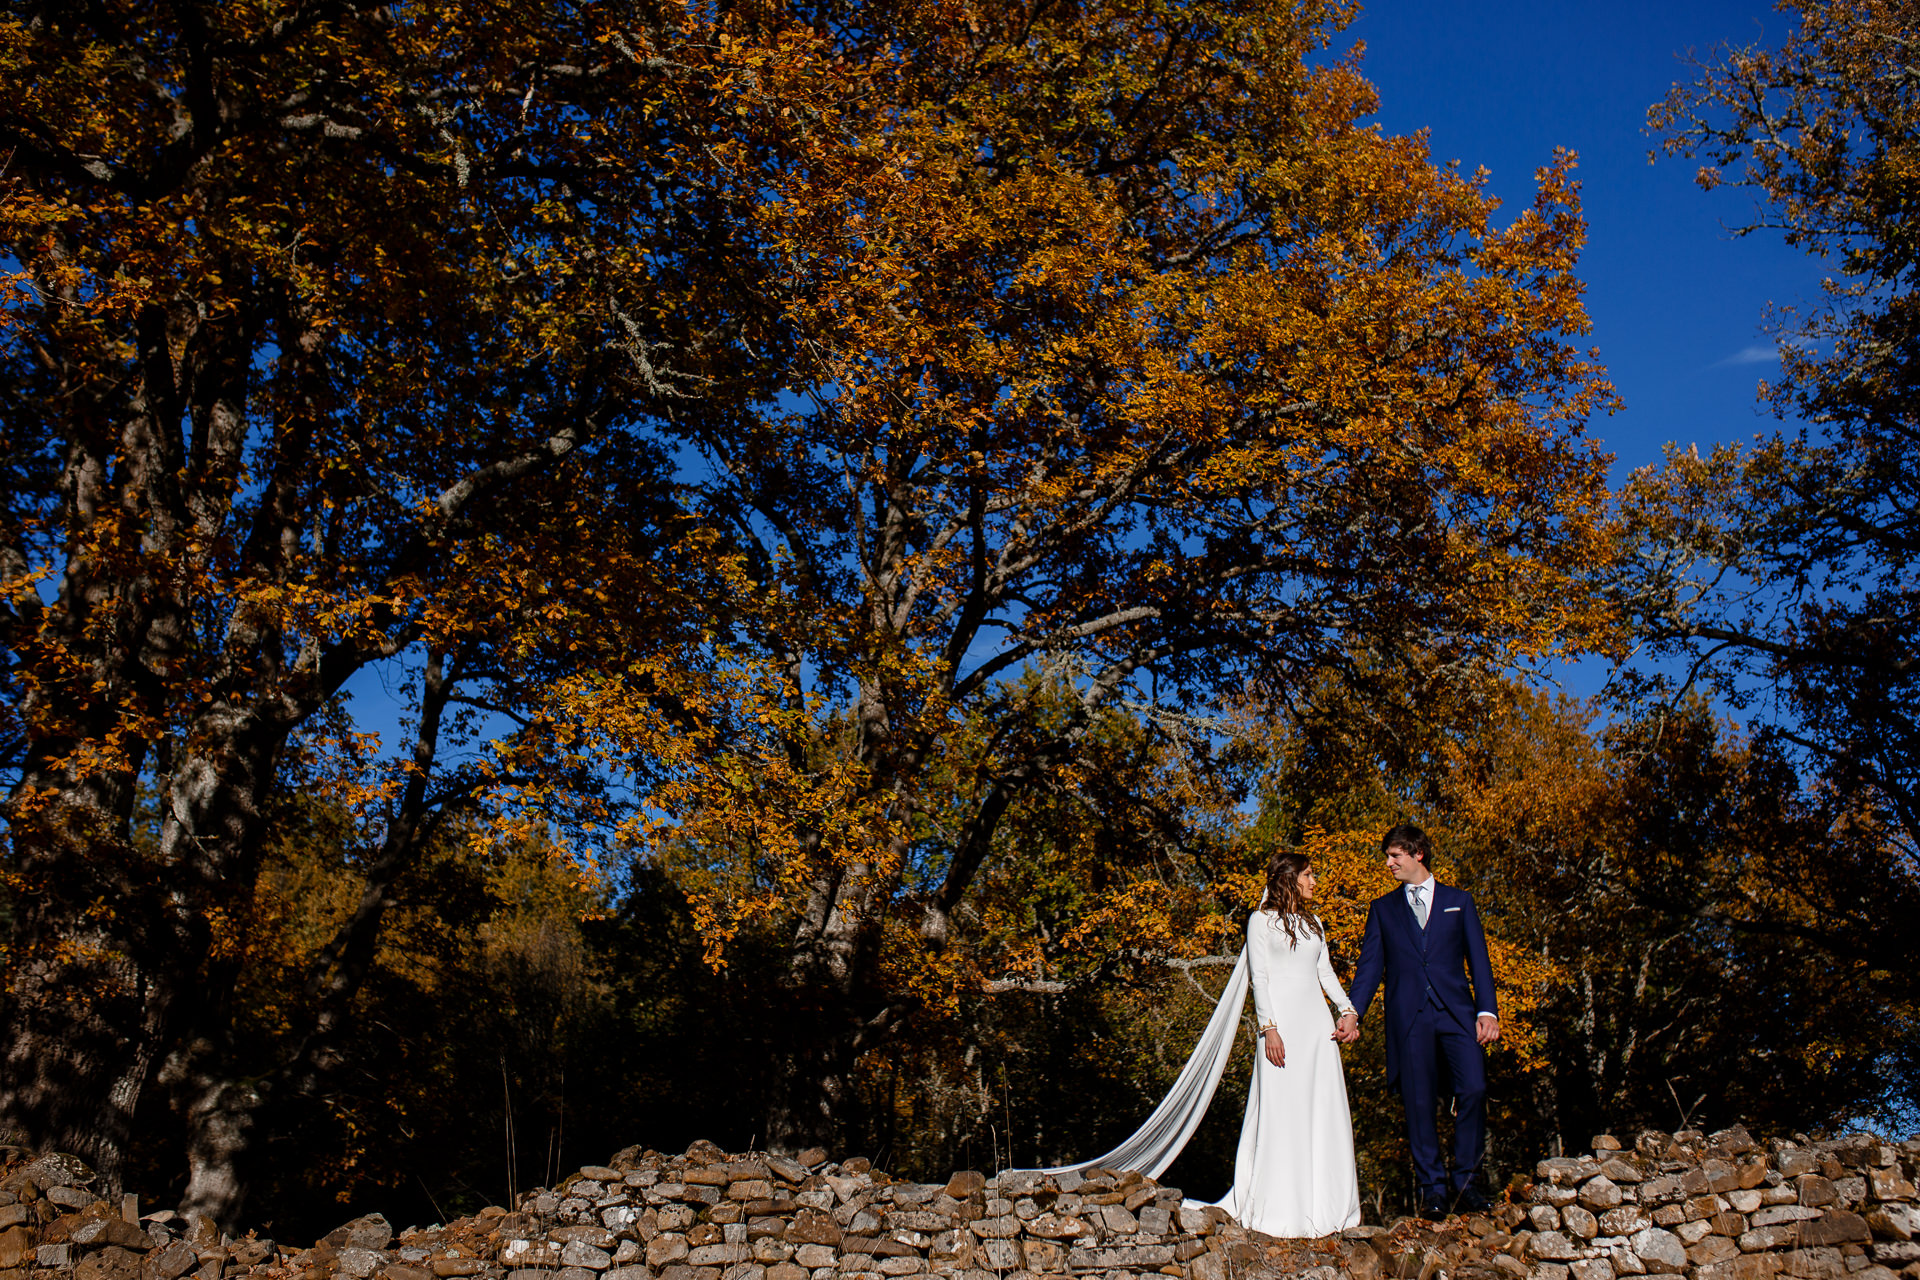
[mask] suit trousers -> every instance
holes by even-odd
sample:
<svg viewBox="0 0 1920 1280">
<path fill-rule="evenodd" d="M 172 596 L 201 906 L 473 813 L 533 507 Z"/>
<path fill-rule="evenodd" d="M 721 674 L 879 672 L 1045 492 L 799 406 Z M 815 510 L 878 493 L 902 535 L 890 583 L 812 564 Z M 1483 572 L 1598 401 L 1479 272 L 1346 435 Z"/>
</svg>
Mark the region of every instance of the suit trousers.
<svg viewBox="0 0 1920 1280">
<path fill-rule="evenodd" d="M 1434 1201 L 1448 1203 L 1471 1185 L 1481 1165 L 1485 1131 L 1485 1054 L 1474 1035 L 1449 1014 L 1428 1002 L 1419 1010 L 1404 1046 L 1399 1074 L 1419 1203 L 1423 1206 Z M 1449 1096 L 1455 1102 L 1455 1136 L 1451 1175 L 1442 1162 L 1437 1119 L 1440 1105 Z"/>
</svg>

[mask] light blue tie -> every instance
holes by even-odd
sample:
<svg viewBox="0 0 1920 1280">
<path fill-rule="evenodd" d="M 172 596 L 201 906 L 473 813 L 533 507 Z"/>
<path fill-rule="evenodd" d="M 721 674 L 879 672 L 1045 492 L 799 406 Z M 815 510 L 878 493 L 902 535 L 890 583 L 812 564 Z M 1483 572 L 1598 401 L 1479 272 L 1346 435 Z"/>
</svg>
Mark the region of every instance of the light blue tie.
<svg viewBox="0 0 1920 1280">
<path fill-rule="evenodd" d="M 1415 914 L 1420 926 L 1424 931 L 1428 921 L 1428 909 L 1425 897 L 1425 887 L 1414 887 L 1412 890 Z"/>
</svg>

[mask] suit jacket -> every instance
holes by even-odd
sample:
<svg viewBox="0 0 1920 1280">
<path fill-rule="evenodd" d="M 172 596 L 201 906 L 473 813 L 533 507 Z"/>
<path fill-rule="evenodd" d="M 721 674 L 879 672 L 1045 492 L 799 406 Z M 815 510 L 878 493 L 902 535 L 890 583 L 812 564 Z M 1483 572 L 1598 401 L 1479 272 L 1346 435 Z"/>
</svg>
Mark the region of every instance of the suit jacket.
<svg viewBox="0 0 1920 1280">
<path fill-rule="evenodd" d="M 1372 901 L 1350 995 L 1363 1018 L 1384 978 L 1387 1026 L 1386 1048 L 1389 1085 L 1398 1085 L 1403 1046 L 1430 992 L 1440 1008 L 1469 1032 L 1473 1030 L 1478 1010 L 1498 1014 L 1497 998 L 1484 934 L 1471 893 L 1434 881 L 1427 928 L 1422 930 L 1402 886 Z"/>
</svg>

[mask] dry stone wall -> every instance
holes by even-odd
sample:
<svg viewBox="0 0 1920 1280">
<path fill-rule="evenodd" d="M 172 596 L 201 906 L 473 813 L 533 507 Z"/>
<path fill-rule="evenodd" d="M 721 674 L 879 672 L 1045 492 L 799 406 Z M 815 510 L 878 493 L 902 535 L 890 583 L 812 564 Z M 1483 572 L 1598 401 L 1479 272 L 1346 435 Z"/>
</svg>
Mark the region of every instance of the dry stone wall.
<svg viewBox="0 0 1920 1280">
<path fill-rule="evenodd" d="M 61 1156 L 14 1162 L 0 1181 L 0 1280 L 736 1280 L 881 1280 L 919 1276 L 990 1280 L 1069 1276 L 1092 1280 L 1263 1280 L 1608 1280 L 1645 1275 L 1698 1280 L 1920 1280 L 1920 1142 L 1893 1143 L 1862 1134 L 1831 1141 L 1759 1143 L 1740 1127 L 1713 1133 L 1641 1133 L 1628 1148 L 1612 1137 L 1595 1138 L 1591 1154 L 1545 1160 L 1486 1214 L 1360 1227 L 1320 1240 L 1278 1240 L 1242 1229 L 1219 1210 L 1186 1206 L 1179 1191 L 1132 1173 L 956 1175 L 944 1183 L 895 1182 L 860 1158 L 834 1163 L 818 1150 L 800 1156 L 730 1155 L 704 1142 L 674 1156 L 631 1148 L 560 1183 L 452 1223 L 396 1233 L 379 1214 L 352 1220 L 306 1248 L 257 1237 L 223 1238 L 206 1222 L 163 1211 L 141 1215 L 132 1196 L 110 1203 L 93 1192 L 90 1172 Z"/>
</svg>

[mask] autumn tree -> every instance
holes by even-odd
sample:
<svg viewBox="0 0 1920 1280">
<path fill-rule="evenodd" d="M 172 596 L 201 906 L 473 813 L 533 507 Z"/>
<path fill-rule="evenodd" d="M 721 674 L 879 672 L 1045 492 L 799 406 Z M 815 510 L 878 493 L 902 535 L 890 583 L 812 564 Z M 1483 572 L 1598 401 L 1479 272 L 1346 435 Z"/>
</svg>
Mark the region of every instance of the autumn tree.
<svg viewBox="0 0 1920 1280">
<path fill-rule="evenodd" d="M 1805 1127 L 1875 1112 L 1892 1119 L 1913 1101 L 1899 1064 L 1912 1053 L 1920 988 L 1908 976 L 1914 955 L 1901 927 L 1915 888 L 1877 832 L 1832 826 L 1783 759 L 1734 734 L 1697 699 L 1671 714 L 1601 726 L 1589 708 L 1513 686 L 1471 731 L 1453 738 L 1434 786 L 1433 826 L 1505 941 L 1542 962 L 1548 978 L 1529 1019 L 1539 1040 L 1528 1071 L 1512 1077 L 1514 1129 L 1527 1147 L 1577 1146 L 1589 1132 L 1628 1125 L 1749 1122 Z M 1870 1044 L 1858 1043 L 1865 1027 L 1878 1028 Z"/>
<path fill-rule="evenodd" d="M 716 962 L 750 925 L 782 929 L 783 1006 L 794 1014 L 773 1141 L 841 1133 L 857 1055 L 914 1013 L 921 988 L 889 974 L 969 965 L 966 904 L 1011 804 L 1041 783 L 1076 788 L 1099 710 L 1119 699 L 1195 713 L 1251 684 L 1282 703 L 1337 672 L 1422 662 L 1441 674 L 1598 639 L 1606 622 L 1583 585 L 1611 544 L 1600 528 L 1603 462 L 1581 431 L 1611 393 L 1581 350 L 1578 199 L 1569 156 L 1542 170 L 1537 200 L 1501 225 L 1481 183 L 1364 124 L 1375 99 L 1354 62 L 1328 53 L 1349 8 L 1316 0 L 1042 6 L 382 6 L 289 2 L 251 6 L 16 5 L 1 27 L 0 128 L 13 155 L 5 212 L 8 465 L 5 632 L 25 748 L 9 800 L 7 1064 L 0 1119 L 116 1171 L 151 1083 L 178 1080 L 200 1208 L 233 1217 L 257 1111 L 247 1083 L 226 1070 L 226 925 L 257 883 L 277 791 L 315 776 L 362 788 L 364 905 L 311 958 L 321 1020 L 274 1081 L 311 1080 L 378 934 L 389 885 L 450 807 L 507 825 L 559 811 L 581 841 L 618 816 L 595 788 L 625 791 L 632 839 L 684 888 Z M 353 675 L 384 662 L 413 671 L 417 720 L 390 771 L 357 767 L 350 724 L 328 719 Z M 885 931 L 905 925 L 925 963 L 883 969 Z M 143 786 L 159 798 L 150 849 L 131 830 Z M 469 746 L 449 773 L 439 735 L 465 715 Z"/>
<path fill-rule="evenodd" d="M 261 1091 L 323 1074 L 395 883 L 449 804 L 472 814 L 532 814 L 585 774 L 538 709 L 576 614 L 645 614 L 628 639 L 677 626 L 671 593 L 654 592 L 667 452 L 650 430 L 666 419 L 766 394 L 746 225 L 726 214 L 704 130 L 735 120 L 734 54 L 708 19 L 631 7 L 320 4 L 188 4 L 10 5 L 0 23 L 0 141 L 9 180 L 0 211 L 6 496 L 0 540 L 11 759 L 1 1125 L 87 1157 L 113 1182 L 156 1080 L 188 1119 L 189 1207 L 233 1221 Z M 236 921 L 254 895 L 279 793 L 318 777 L 362 785 L 364 894 L 337 934 L 309 955 L 313 1023 L 277 1070 L 244 1077 L 230 1069 Z M 413 682 L 415 722 L 390 771 L 358 769 L 339 698 L 350 680 L 378 663 Z M 464 716 L 471 749 L 450 773 L 441 752 Z M 143 790 L 154 796 L 151 840 L 135 830 Z"/>
<path fill-rule="evenodd" d="M 840 1137 L 857 1058 L 916 1015 L 916 993 L 885 981 L 879 963 L 888 930 L 910 927 L 928 953 L 968 957 L 968 906 L 1010 807 L 1029 789 L 1084 780 L 1083 747 L 1101 708 L 1119 699 L 1202 715 L 1252 686 L 1279 705 L 1304 698 L 1327 674 L 1418 663 L 1443 675 L 1600 637 L 1605 620 L 1582 584 L 1605 555 L 1601 459 L 1581 429 L 1611 394 L 1575 340 L 1586 328 L 1574 268 L 1582 234 L 1570 156 L 1542 169 L 1537 201 L 1501 225 L 1479 180 L 1433 163 L 1421 138 L 1386 137 L 1364 123 L 1376 100 L 1354 61 L 1329 55 L 1346 8 L 1234 0 L 1194 5 L 982 6 L 819 17 L 856 52 L 891 123 L 863 152 L 834 150 L 820 127 L 797 162 L 766 170 L 759 218 L 768 279 L 780 281 L 799 354 L 792 394 L 734 434 L 686 435 L 715 623 L 698 657 L 629 662 L 626 680 L 583 676 L 569 702 L 633 760 L 670 761 L 671 778 L 650 796 L 661 831 L 634 831 L 687 885 L 719 962 L 738 933 L 766 920 L 790 931 L 788 1079 L 771 1131 L 780 1146 Z M 1041 703 L 1034 669 L 1071 683 L 1072 704 Z M 698 717 L 669 718 L 658 703 L 665 690 Z"/>
<path fill-rule="evenodd" d="M 1424 726 L 1411 717 L 1369 717 L 1361 709 L 1276 729 L 1258 831 L 1293 842 L 1321 824 L 1328 905 L 1391 885 L 1377 872 L 1377 834 L 1389 822 L 1413 818 L 1435 835 L 1440 877 L 1474 891 L 1492 944 L 1509 1033 L 1490 1061 L 1491 1165 L 1521 1172 L 1545 1149 L 1578 1147 L 1592 1131 L 1746 1120 L 1793 1129 L 1876 1114 L 1897 1125 L 1914 1105 L 1909 1079 L 1920 1013 L 1907 920 L 1915 886 L 1872 823 L 1834 824 L 1781 757 L 1736 734 L 1697 700 L 1644 720 L 1599 721 L 1594 708 L 1515 682 L 1488 680 L 1468 699 L 1430 704 Z M 1398 1120 L 1355 1114 L 1363 1163 L 1392 1154 Z M 1346 864 L 1334 833 L 1351 823 L 1372 865 Z M 1355 1096 L 1383 1087 L 1364 1052 L 1348 1068 Z"/>
<path fill-rule="evenodd" d="M 1879 808 L 1911 860 L 1920 834 L 1919 662 L 1913 640 L 1920 618 L 1913 568 L 1920 497 L 1920 365 L 1920 249 L 1912 211 L 1920 192 L 1920 106 L 1913 93 L 1920 6 L 1895 0 L 1813 0 L 1779 6 L 1793 24 L 1780 47 L 1725 49 L 1650 114 L 1667 153 L 1700 159 L 1699 183 L 1752 192 L 1756 212 L 1741 234 L 1780 233 L 1828 271 L 1811 306 L 1779 315 L 1780 378 L 1761 393 L 1789 426 L 1748 446 L 1669 454 L 1666 467 L 1637 477 L 1629 493 L 1638 539 L 1621 590 L 1642 612 L 1646 632 L 1695 676 L 1710 676 L 1719 695 L 1753 708 L 1765 733 L 1852 804 Z"/>
</svg>

